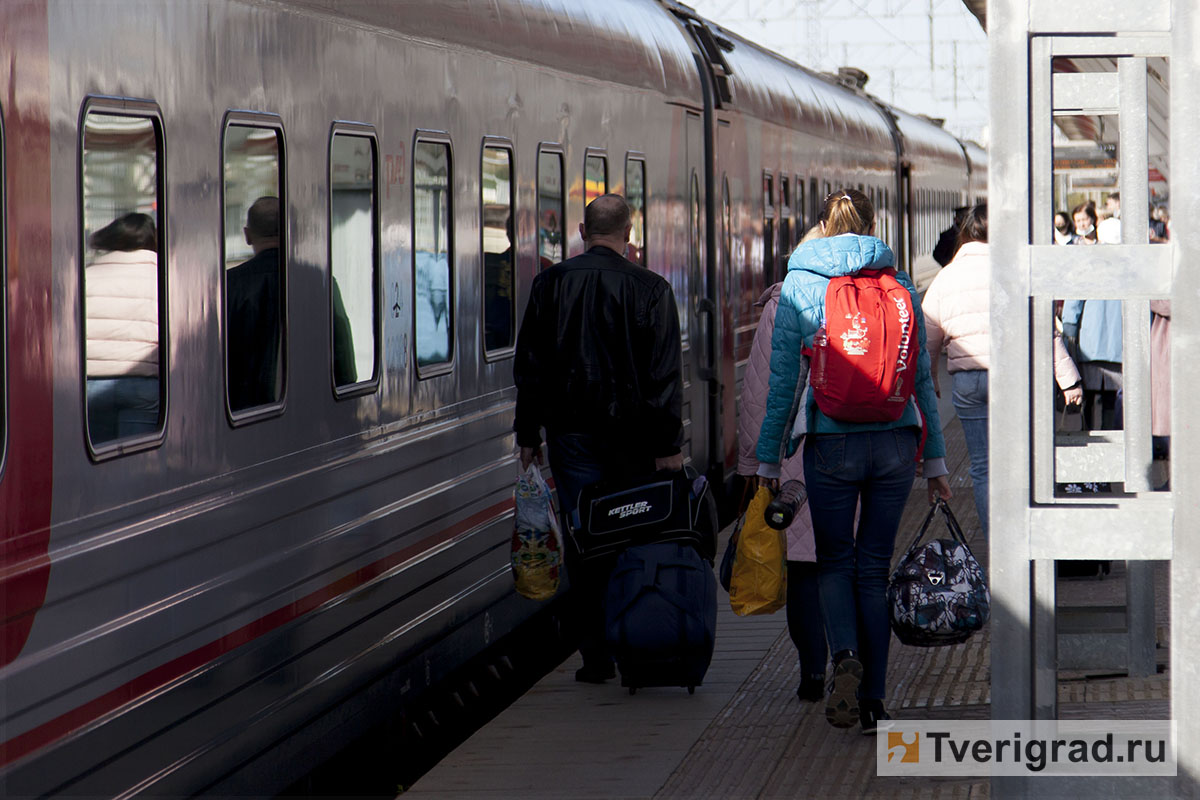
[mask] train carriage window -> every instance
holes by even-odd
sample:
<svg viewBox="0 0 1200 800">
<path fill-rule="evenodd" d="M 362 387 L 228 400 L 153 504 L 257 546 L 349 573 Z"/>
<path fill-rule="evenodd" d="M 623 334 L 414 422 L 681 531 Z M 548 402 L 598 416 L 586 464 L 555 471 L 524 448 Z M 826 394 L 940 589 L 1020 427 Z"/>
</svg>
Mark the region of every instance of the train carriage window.
<svg viewBox="0 0 1200 800">
<path fill-rule="evenodd" d="M 120 440 L 139 438 L 151 445 L 164 428 L 166 339 L 165 308 L 165 242 L 163 198 L 163 132 L 156 108 L 151 114 L 123 113 L 132 104 L 115 100 L 112 106 L 98 100 L 89 102 L 84 111 L 81 145 L 82 303 L 87 438 L 93 451 Z"/>
<path fill-rule="evenodd" d="M 646 199 L 645 164 L 644 159 L 631 155 L 627 156 L 625 186 L 626 200 L 630 208 L 632 229 L 627 254 L 629 259 L 644 266 L 646 265 L 646 236 L 645 225 Z"/>
<path fill-rule="evenodd" d="M 430 374 L 422 369 L 437 365 L 448 365 L 452 361 L 453 301 L 452 248 L 451 155 L 449 142 L 418 139 L 413 149 L 413 267 L 415 343 L 418 372 L 423 376 Z"/>
<path fill-rule="evenodd" d="M 774 178 L 770 172 L 763 172 L 763 259 L 762 266 L 765 285 L 769 286 L 775 282 L 775 226 L 774 189 Z"/>
<path fill-rule="evenodd" d="M 338 390 L 360 384 L 366 388 L 378 378 L 379 270 L 377 188 L 377 150 L 375 138 L 366 130 L 357 127 L 334 131 L 330 147 L 330 294 L 333 386 Z"/>
<path fill-rule="evenodd" d="M 802 177 L 796 176 L 795 181 L 794 214 L 795 220 L 795 236 L 798 244 L 808 230 L 809 224 L 806 214 L 806 203 L 805 182 Z"/>
<path fill-rule="evenodd" d="M 277 406 L 282 400 L 286 375 L 286 260 L 283 183 L 283 130 L 276 125 L 244 124 L 235 116 L 225 129 L 223 161 L 224 215 L 225 340 L 228 405 L 233 414 L 255 408 Z"/>
<path fill-rule="evenodd" d="M 565 213 L 563 167 L 562 153 L 542 148 L 538 155 L 538 198 L 537 202 L 538 224 L 538 241 L 540 268 L 545 269 L 563 260 L 565 251 Z"/>
<path fill-rule="evenodd" d="M 484 265 L 483 329 L 485 353 L 489 354 L 512 347 L 514 343 L 515 286 L 514 255 L 515 250 L 514 213 L 515 186 L 512 149 L 505 144 L 484 145 L 482 155 L 481 178 L 482 246 Z"/>
<path fill-rule="evenodd" d="M 779 275 L 786 269 L 786 260 L 790 254 L 793 242 L 791 221 L 792 209 L 789 177 L 785 175 L 780 175 L 780 232 L 779 241 L 781 266 Z"/>
<path fill-rule="evenodd" d="M 599 154 L 588 154 L 585 159 L 584 175 L 585 179 L 585 207 L 593 200 L 607 193 L 607 157 Z"/>
</svg>

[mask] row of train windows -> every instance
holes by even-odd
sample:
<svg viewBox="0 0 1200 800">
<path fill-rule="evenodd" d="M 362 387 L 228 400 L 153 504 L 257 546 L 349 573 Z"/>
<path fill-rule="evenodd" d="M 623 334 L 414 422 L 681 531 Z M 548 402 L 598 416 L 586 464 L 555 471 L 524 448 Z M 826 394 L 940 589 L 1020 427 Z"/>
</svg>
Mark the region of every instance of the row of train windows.
<svg viewBox="0 0 1200 800">
<path fill-rule="evenodd" d="M 931 254 L 942 232 L 950 225 L 954 218 L 954 209 L 962 202 L 959 193 L 951 190 L 923 190 L 915 191 L 914 203 L 917 211 L 916 252 L 922 254 Z"/>
<path fill-rule="evenodd" d="M 778 250 L 781 271 L 773 280 L 781 278 L 791 252 L 811 227 L 817 224 L 823 200 L 834 190 L 829 180 L 821 182 L 816 178 L 810 178 L 806 186 L 804 178 L 779 174 L 778 208 L 776 204 L 775 177 L 770 171 L 763 171 L 763 210 L 764 268 L 770 271 L 776 260 L 776 244 L 775 227 L 777 214 L 779 223 Z M 887 190 L 858 183 L 857 188 L 868 196 L 877 213 L 877 235 L 886 242 L 891 242 L 890 194 Z M 819 194 L 818 186 L 824 187 Z"/>
<path fill-rule="evenodd" d="M 163 126 L 157 107 L 150 103 L 92 98 L 85 104 L 81 134 L 81 219 L 84 250 L 82 281 L 88 440 L 95 455 L 153 445 L 162 432 L 165 337 L 157 322 L 166 315 L 165 270 L 165 191 Z M 224 352 L 228 409 L 236 425 L 280 412 L 286 378 L 287 264 L 284 130 L 277 115 L 229 112 L 222 138 L 223 286 Z M 372 126 L 338 122 L 332 126 L 329 148 L 328 226 L 330 343 L 333 391 L 338 399 L 376 391 L 381 358 L 378 142 Z M 449 373 L 453 367 L 454 300 L 453 157 L 450 138 L 445 133 L 417 131 L 412 152 L 412 296 L 415 361 L 419 378 Z M 489 360 L 511 356 L 516 337 L 514 149 L 510 140 L 488 137 L 482 144 L 480 183 L 482 268 L 481 309 L 484 355 Z M 537 157 L 537 249 L 542 267 L 561 261 L 566 255 L 564 158 L 559 145 L 541 145 Z M 645 264 L 646 167 L 641 154 L 627 155 L 625 185 L 633 216 L 630 257 Z M 607 154 L 588 150 L 584 165 L 585 203 L 608 191 Z"/>
</svg>

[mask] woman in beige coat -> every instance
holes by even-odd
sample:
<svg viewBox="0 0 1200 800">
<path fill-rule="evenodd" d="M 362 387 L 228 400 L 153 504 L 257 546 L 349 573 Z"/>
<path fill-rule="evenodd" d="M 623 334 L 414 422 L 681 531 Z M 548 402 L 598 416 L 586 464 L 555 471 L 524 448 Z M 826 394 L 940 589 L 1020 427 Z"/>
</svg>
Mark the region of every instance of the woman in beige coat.
<svg viewBox="0 0 1200 800">
<path fill-rule="evenodd" d="M 158 269 L 157 236 L 154 220 L 146 214 L 129 213 L 92 234 L 87 243 L 100 254 L 86 266 L 84 276 L 85 297 L 88 431 L 93 444 L 156 431 L 159 415 L 159 380 Z"/>
<path fill-rule="evenodd" d="M 990 309 L 991 263 L 987 235 L 987 205 L 978 205 L 969 211 L 960 230 L 960 247 L 954 258 L 935 278 L 922 302 L 926 324 L 927 346 L 933 365 L 934 384 L 939 396 L 937 361 L 944 347 L 948 352 L 948 370 L 953 381 L 953 403 L 963 428 L 969 455 L 975 502 L 984 536 L 988 534 L 988 370 L 990 363 Z M 1081 403 L 1082 391 L 1079 373 L 1067 353 L 1058 333 L 1054 337 L 1055 377 L 1071 405 Z"/>
</svg>

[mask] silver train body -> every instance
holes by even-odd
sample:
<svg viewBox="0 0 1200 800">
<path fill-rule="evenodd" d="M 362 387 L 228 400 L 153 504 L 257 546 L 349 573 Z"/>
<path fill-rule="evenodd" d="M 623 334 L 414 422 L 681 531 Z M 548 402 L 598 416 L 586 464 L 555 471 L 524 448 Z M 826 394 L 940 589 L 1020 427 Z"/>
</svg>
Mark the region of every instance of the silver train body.
<svg viewBox="0 0 1200 800">
<path fill-rule="evenodd" d="M 490 143 L 511 151 L 516 320 L 540 263 L 539 152 L 562 153 L 566 232 L 582 220 L 587 156 L 607 158 L 607 190 L 625 193 L 629 162 L 645 165 L 645 263 L 672 281 L 683 316 L 688 449 L 691 464 L 719 481 L 732 478 L 736 460 L 736 395 L 757 317 L 753 303 L 775 279 L 830 188 L 862 185 L 880 205 L 880 233 L 923 282 L 929 253 L 956 206 L 984 196 L 987 158 L 925 119 L 892 109 L 717 28 L 667 0 L 614 0 L 600 5 L 544 0 L 362 2 L 339 0 L 145 0 L 116 3 L 25 0 L 0 6 L 4 269 L 2 466 L 0 492 L 4 626 L 0 670 L 0 791 L 7 796 L 122 796 L 276 792 L 343 741 L 437 686 L 440 678 L 524 623 L 539 607 L 514 593 L 508 563 L 514 476 L 512 347 L 485 347 L 481 152 Z M 160 221 L 162 409 L 159 429 L 127 446 L 95 447 L 87 431 L 83 326 L 85 118 L 97 109 L 152 119 L 159 163 L 153 212 Z M 222 255 L 242 233 L 224 202 L 230 184 L 222 166 L 229 125 L 262 121 L 277 139 L 286 263 L 283 374 L 279 402 L 249 417 L 231 410 L 226 385 Z M 371 139 L 376 205 L 372 378 L 348 393 L 331 388 L 331 136 L 342 129 Z M 449 151 L 450 266 L 446 291 L 452 348 L 439 369 L 422 369 L 413 345 L 420 332 L 414 249 L 414 149 L 426 139 Z M 583 248 L 570 234 L 567 255 Z"/>
</svg>

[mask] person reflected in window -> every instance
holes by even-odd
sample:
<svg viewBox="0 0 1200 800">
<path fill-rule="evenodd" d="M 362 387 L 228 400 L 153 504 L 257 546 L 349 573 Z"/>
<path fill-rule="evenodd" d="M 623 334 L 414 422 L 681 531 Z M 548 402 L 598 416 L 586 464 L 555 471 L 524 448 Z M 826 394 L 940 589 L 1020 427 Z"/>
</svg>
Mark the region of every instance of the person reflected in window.
<svg viewBox="0 0 1200 800">
<path fill-rule="evenodd" d="M 88 432 L 94 444 L 150 432 L 157 428 L 160 410 L 157 233 L 154 219 L 143 213 L 127 213 L 89 236 L 88 246 L 100 254 L 85 268 L 86 354 Z"/>
<path fill-rule="evenodd" d="M 338 279 L 335 275 L 332 280 L 333 332 L 334 377 L 336 386 L 346 386 L 354 384 L 358 380 L 356 360 L 351 322 L 344 303 Z"/>
<path fill-rule="evenodd" d="M 1064 211 L 1060 211 L 1055 212 L 1054 221 L 1054 238 L 1056 244 L 1067 245 L 1075 243 L 1076 236 L 1070 216 Z"/>
<path fill-rule="evenodd" d="M 236 411 L 273 403 L 279 400 L 281 331 L 280 248 L 280 203 L 278 197 L 266 196 L 257 199 L 248 210 L 244 236 L 254 253 L 251 259 L 229 270 L 227 276 L 227 316 L 228 390 L 231 410 Z"/>
<path fill-rule="evenodd" d="M 1098 243 L 1096 228 L 1098 218 L 1094 202 L 1088 201 L 1076 206 L 1072 212 L 1076 237 L 1074 244 L 1090 245 Z"/>
</svg>

